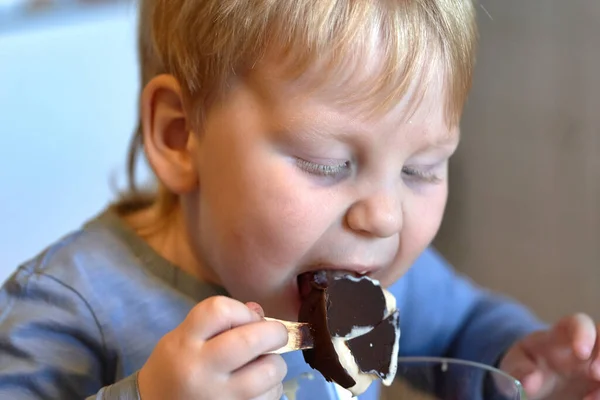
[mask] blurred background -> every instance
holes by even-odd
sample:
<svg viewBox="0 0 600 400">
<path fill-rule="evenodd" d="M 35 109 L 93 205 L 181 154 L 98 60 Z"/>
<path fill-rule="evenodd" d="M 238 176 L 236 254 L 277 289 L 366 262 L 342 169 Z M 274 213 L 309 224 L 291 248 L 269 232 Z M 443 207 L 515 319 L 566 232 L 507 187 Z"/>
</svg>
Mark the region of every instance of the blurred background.
<svg viewBox="0 0 600 400">
<path fill-rule="evenodd" d="M 543 317 L 550 321 L 575 311 L 586 311 L 600 321 L 600 1 L 578 0 L 480 0 L 479 23 L 481 37 L 473 90 L 462 123 L 463 142 L 451 165 L 451 192 L 445 221 L 435 245 L 459 269 L 484 285 L 508 293 L 529 305 Z"/>
<path fill-rule="evenodd" d="M 451 192 L 446 218 L 435 245 L 459 270 L 481 284 L 503 292 L 529 305 L 548 322 L 573 311 L 585 311 L 600 320 L 600 77 L 600 1 L 583 0 L 480 0 L 479 17 L 481 36 L 474 88 L 463 119 L 463 142 L 451 166 Z M 123 184 L 126 147 L 136 122 L 138 79 L 135 46 L 136 16 L 134 3 L 122 0 L 54 1 L 0 0 L 0 282 L 8 276 L 18 265 L 101 210 L 114 197 L 116 187 Z"/>
<path fill-rule="evenodd" d="M 135 37 L 137 25 L 135 4 L 129 1 L 56 1 L 52 2 L 0 0 L 0 282 L 17 266 L 100 211 L 114 197 L 116 184 L 123 185 L 126 149 L 137 118 L 138 75 Z"/>
</svg>

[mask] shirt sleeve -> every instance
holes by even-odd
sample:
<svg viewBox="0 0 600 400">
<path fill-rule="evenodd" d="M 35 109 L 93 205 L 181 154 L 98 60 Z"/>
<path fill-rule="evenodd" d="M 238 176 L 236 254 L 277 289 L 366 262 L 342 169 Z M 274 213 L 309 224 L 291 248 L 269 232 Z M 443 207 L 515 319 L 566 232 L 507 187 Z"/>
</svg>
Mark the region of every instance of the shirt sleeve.
<svg viewBox="0 0 600 400">
<path fill-rule="evenodd" d="M 530 333 L 547 327 L 522 305 L 507 297 L 495 294 L 477 285 L 466 277 L 456 273 L 446 261 L 432 249 L 427 249 L 404 277 L 389 289 L 397 298 L 401 316 L 400 356 L 425 356 L 444 357 L 472 361 L 497 367 L 506 351 L 516 342 Z M 484 370 L 470 371 L 468 376 L 469 384 L 464 384 L 464 372 L 460 368 L 449 370 L 432 390 L 442 393 L 453 393 L 459 398 L 490 399 L 493 392 L 493 381 Z"/>
<path fill-rule="evenodd" d="M 534 331 L 548 327 L 535 317 L 526 307 L 507 297 L 495 294 L 478 286 L 467 278 L 455 272 L 447 262 L 432 249 L 428 249 L 401 281 L 397 287 L 393 287 L 393 293 L 400 299 L 402 324 L 401 352 L 404 345 L 406 355 L 419 355 L 442 356 L 474 361 L 490 365 L 496 365 L 504 354 L 515 342 Z"/>
<path fill-rule="evenodd" d="M 112 385 L 103 388 L 95 395 L 89 397 L 85 400 L 141 400 L 139 394 L 137 382 L 138 373 L 137 373 Z"/>
<path fill-rule="evenodd" d="M 135 375 L 111 386 L 115 373 L 100 325 L 85 298 L 73 288 L 51 276 L 35 270 L 33 266 L 25 266 L 16 271 L 4 284 L 0 290 L 0 398 L 19 400 L 40 399 L 98 399 L 115 400 L 138 399 Z"/>
</svg>

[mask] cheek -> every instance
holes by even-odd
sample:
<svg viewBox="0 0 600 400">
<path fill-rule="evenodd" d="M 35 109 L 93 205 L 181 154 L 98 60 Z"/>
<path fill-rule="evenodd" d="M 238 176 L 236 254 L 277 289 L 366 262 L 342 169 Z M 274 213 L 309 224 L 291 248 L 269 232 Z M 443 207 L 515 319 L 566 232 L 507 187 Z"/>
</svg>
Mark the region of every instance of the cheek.
<svg viewBox="0 0 600 400">
<path fill-rule="evenodd" d="M 285 165 L 278 156 L 270 156 L 255 150 L 256 157 L 247 156 L 244 169 L 239 164 L 220 169 L 220 177 L 211 182 L 205 182 L 202 197 L 207 200 L 201 206 L 205 220 L 203 236 L 211 238 L 205 249 L 213 254 L 214 269 L 223 276 L 231 274 L 231 269 L 239 270 L 240 275 L 264 276 L 266 280 L 271 281 L 288 278 L 296 273 L 295 267 L 327 228 L 327 208 L 322 207 L 323 202 L 317 194 L 312 196 L 306 180 L 291 165 Z"/>
<path fill-rule="evenodd" d="M 298 262 L 310 249 L 327 228 L 330 222 L 327 209 L 322 207 L 323 201 L 318 194 L 311 194 L 310 189 L 306 187 L 306 180 L 296 172 L 292 166 L 288 168 L 271 168 L 270 178 L 264 180 L 252 188 L 246 216 L 239 220 L 238 228 L 245 246 L 250 250 L 259 251 L 262 258 L 270 257 L 265 262 L 269 265 L 287 265 Z"/>
<path fill-rule="evenodd" d="M 412 195 L 406 203 L 404 218 L 404 227 L 402 235 L 404 242 L 410 247 L 409 252 L 415 258 L 432 242 L 440 227 L 446 203 L 447 195 L 447 186 L 445 184 L 432 188 L 431 192 L 424 195 Z"/>
<path fill-rule="evenodd" d="M 400 236 L 398 256 L 393 269 L 387 277 L 383 280 L 385 285 L 389 285 L 402 276 L 412 265 L 421 254 L 431 243 L 438 231 L 443 217 L 447 196 L 447 185 L 440 185 L 425 195 L 421 194 L 411 194 L 405 199 L 403 209 L 403 228 Z"/>
</svg>

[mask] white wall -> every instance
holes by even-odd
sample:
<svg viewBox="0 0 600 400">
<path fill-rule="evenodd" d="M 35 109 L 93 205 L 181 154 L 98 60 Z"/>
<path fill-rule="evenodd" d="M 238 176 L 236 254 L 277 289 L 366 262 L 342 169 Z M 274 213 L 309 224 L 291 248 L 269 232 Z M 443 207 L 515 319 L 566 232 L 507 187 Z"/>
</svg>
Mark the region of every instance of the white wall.
<svg viewBox="0 0 600 400">
<path fill-rule="evenodd" d="M 123 182 L 126 147 L 136 122 L 138 77 L 135 48 L 136 11 L 131 4 L 58 15 L 33 22 L 21 29 L 16 25 L 0 31 L 0 282 L 21 263 L 98 212 L 114 196 L 110 181 L 112 175 Z"/>
</svg>

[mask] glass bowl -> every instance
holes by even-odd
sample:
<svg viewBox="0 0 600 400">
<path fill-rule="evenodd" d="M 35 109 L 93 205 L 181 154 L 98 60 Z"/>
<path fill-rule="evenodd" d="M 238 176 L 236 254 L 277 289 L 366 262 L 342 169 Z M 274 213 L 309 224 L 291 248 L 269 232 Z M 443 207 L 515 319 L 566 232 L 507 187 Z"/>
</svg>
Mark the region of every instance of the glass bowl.
<svg viewBox="0 0 600 400">
<path fill-rule="evenodd" d="M 521 383 L 509 375 L 495 368 L 474 362 L 447 358 L 417 357 L 400 357 L 395 382 L 389 387 L 383 389 L 381 399 L 386 400 L 527 400 Z"/>
</svg>

